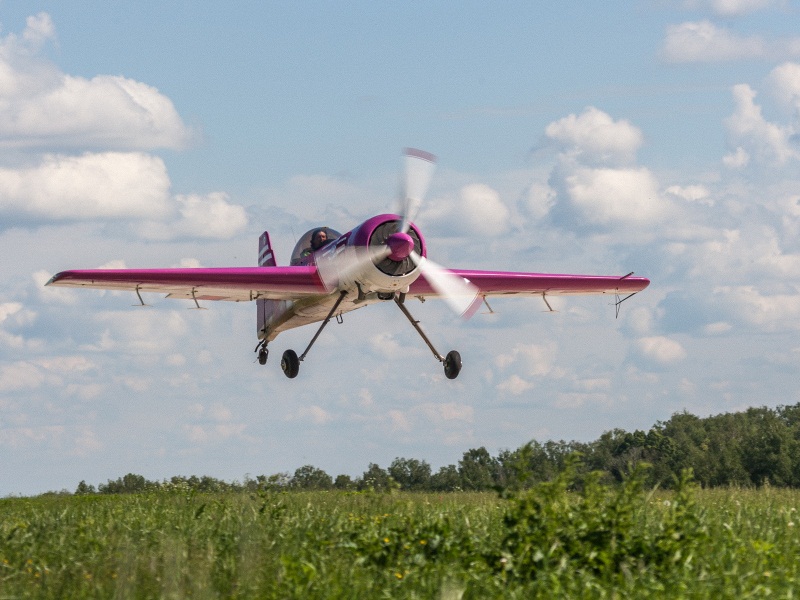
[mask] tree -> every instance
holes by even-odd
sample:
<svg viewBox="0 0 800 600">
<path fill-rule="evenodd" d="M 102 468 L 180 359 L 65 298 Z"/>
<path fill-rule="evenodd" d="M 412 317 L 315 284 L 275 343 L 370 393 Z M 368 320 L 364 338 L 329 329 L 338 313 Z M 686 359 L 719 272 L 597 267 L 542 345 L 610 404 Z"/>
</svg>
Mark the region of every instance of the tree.
<svg viewBox="0 0 800 600">
<path fill-rule="evenodd" d="M 333 488 L 333 480 L 326 472 L 311 465 L 305 465 L 296 470 L 290 482 L 290 487 L 305 490 L 327 490 Z"/>
<path fill-rule="evenodd" d="M 440 468 L 438 472 L 432 475 L 429 480 L 429 489 L 434 491 L 447 492 L 459 491 L 462 489 L 461 484 L 461 479 L 457 467 L 451 464 Z"/>
<path fill-rule="evenodd" d="M 354 488 L 354 483 L 352 479 L 349 475 L 343 474 L 339 474 L 336 478 L 333 485 L 338 490 L 350 490 Z"/>
<path fill-rule="evenodd" d="M 389 489 L 392 480 L 387 472 L 378 465 L 374 463 L 370 463 L 367 470 L 363 474 L 361 478 L 358 482 L 358 489 L 361 490 L 371 489 L 377 491 L 384 491 Z"/>
<path fill-rule="evenodd" d="M 463 489 L 468 490 L 487 490 L 492 488 L 496 483 L 496 476 L 498 469 L 498 463 L 489 453 L 484 446 L 477 449 L 472 449 L 465 452 L 461 461 L 459 461 L 459 473 L 461 480 Z"/>
<path fill-rule="evenodd" d="M 137 493 L 145 491 L 149 488 L 158 487 L 152 482 L 148 482 L 143 476 L 130 473 L 114 481 L 109 480 L 107 484 L 99 484 L 98 491 L 102 494 L 116 494 Z"/>
<path fill-rule="evenodd" d="M 414 459 L 407 459 L 397 457 L 391 464 L 388 470 L 389 475 L 397 482 L 402 490 L 419 490 L 427 488 L 429 484 L 431 475 L 431 467 L 427 462 Z"/>
<path fill-rule="evenodd" d="M 84 495 L 95 494 L 96 491 L 93 485 L 88 485 L 83 479 L 78 485 L 74 495 Z"/>
</svg>

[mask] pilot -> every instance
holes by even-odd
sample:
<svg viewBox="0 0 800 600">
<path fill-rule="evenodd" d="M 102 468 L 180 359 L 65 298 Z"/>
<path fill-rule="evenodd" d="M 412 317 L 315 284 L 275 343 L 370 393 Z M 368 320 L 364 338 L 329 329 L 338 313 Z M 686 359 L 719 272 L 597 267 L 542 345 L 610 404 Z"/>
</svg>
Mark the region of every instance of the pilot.
<svg viewBox="0 0 800 600">
<path fill-rule="evenodd" d="M 316 251 L 317 250 L 327 243 L 328 239 L 327 236 L 327 232 L 323 229 L 318 229 L 313 232 L 311 240 L 311 251 Z"/>
<path fill-rule="evenodd" d="M 312 232 L 311 239 L 311 244 L 309 248 L 307 248 L 301 253 L 300 258 L 305 258 L 323 246 L 328 242 L 328 238 L 326 230 L 323 228 L 318 228 Z"/>
</svg>

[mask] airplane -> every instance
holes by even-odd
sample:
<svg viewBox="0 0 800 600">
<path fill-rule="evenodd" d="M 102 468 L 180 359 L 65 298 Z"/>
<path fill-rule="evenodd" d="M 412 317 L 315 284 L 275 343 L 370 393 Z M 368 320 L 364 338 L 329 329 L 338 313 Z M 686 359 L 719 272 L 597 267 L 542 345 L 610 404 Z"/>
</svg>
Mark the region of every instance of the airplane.
<svg viewBox="0 0 800 600">
<path fill-rule="evenodd" d="M 405 169 L 398 213 L 373 216 L 343 235 L 328 227 L 316 227 L 300 237 L 292 253 L 289 266 L 278 266 L 268 232 L 263 232 L 259 239 L 258 266 L 223 268 L 117 269 L 70 270 L 57 273 L 45 285 L 134 291 L 143 307 L 142 292 L 159 292 L 169 298 L 190 299 L 200 309 L 199 301 L 255 302 L 257 307 L 257 360 L 263 366 L 268 360 L 268 345 L 282 332 L 305 325 L 321 322 L 309 344 L 299 356 L 289 348 L 282 354 L 281 367 L 287 378 L 296 378 L 300 366 L 327 324 L 334 318 L 341 324 L 344 313 L 379 302 L 394 301 L 443 367 L 447 379 L 456 379 L 462 368 L 461 355 L 455 350 L 441 355 L 406 306 L 406 299 L 443 298 L 456 313 L 469 319 L 483 303 L 492 311 L 486 298 L 492 296 L 518 296 L 541 297 L 549 310 L 553 311 L 547 296 L 579 294 L 613 294 L 618 316 L 621 303 L 647 287 L 651 281 L 643 277 L 580 275 L 447 269 L 428 259 L 426 241 L 414 221 L 430 182 L 436 162 L 435 156 L 425 151 L 409 148 L 404 153 Z"/>
</svg>

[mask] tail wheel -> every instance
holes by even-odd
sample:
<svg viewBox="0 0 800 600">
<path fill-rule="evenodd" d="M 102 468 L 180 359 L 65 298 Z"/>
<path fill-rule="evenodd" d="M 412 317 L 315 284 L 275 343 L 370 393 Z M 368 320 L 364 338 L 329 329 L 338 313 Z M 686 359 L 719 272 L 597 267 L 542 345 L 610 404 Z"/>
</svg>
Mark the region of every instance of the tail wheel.
<svg viewBox="0 0 800 600">
<path fill-rule="evenodd" d="M 462 366 L 460 354 L 454 350 L 447 353 L 444 363 L 444 368 L 445 374 L 448 379 L 455 379 L 460 372 Z"/>
<path fill-rule="evenodd" d="M 260 365 L 265 365 L 267 361 L 268 357 L 268 350 L 265 348 L 261 348 L 258 353 L 258 361 Z"/>
<path fill-rule="evenodd" d="M 299 360 L 297 354 L 292 349 L 288 349 L 282 354 L 281 367 L 285 375 L 289 378 L 294 378 L 298 375 L 299 369 Z"/>
</svg>

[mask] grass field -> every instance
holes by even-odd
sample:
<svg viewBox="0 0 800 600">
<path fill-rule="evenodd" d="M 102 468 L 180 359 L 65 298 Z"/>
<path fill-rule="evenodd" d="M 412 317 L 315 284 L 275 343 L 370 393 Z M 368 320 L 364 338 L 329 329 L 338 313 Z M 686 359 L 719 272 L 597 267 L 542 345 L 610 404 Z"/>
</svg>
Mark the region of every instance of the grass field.
<svg viewBox="0 0 800 600">
<path fill-rule="evenodd" d="M 800 491 L 776 489 L 746 490 L 695 490 L 685 487 L 675 492 L 649 492 L 634 480 L 613 489 L 588 480 L 579 492 L 567 491 L 568 477 L 505 497 L 492 493 L 458 493 L 446 494 L 311 492 L 206 495 L 176 491 L 129 495 L 50 496 L 0 499 L 0 598 L 604 598 L 609 597 L 786 598 L 798 596 L 800 569 Z"/>
</svg>

